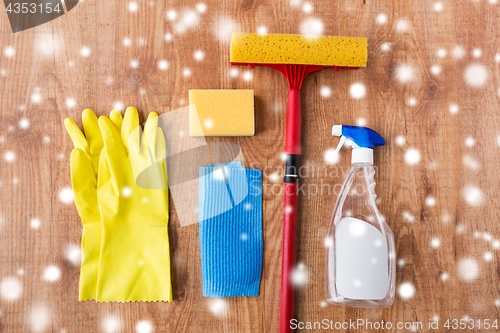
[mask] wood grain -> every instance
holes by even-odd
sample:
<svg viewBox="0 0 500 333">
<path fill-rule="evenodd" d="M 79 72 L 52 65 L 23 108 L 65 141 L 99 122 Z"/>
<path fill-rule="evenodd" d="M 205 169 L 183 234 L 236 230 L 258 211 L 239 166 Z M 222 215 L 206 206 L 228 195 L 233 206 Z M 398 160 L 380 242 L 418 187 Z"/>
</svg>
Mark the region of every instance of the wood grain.
<svg viewBox="0 0 500 333">
<path fill-rule="evenodd" d="M 306 266 L 307 282 L 296 290 L 295 317 L 302 322 L 365 320 L 397 323 L 421 321 L 427 333 L 429 320 L 438 317 L 441 327 L 446 319 L 500 319 L 500 272 L 496 242 L 500 237 L 500 203 L 496 195 L 500 185 L 499 106 L 500 71 L 495 57 L 500 49 L 500 5 L 494 1 L 444 0 L 442 11 L 435 11 L 435 1 L 365 0 L 331 2 L 311 0 L 311 14 L 301 9 L 306 2 L 247 0 L 207 2 L 206 13 L 195 12 L 198 1 L 137 1 L 138 11 L 130 12 L 128 2 L 85 0 L 64 16 L 36 28 L 13 34 L 5 14 L 0 14 L 0 154 L 0 266 L 0 332 L 28 332 L 37 327 L 44 332 L 105 332 L 108 318 L 117 318 L 122 332 L 135 332 L 139 320 L 151 321 L 155 332 L 278 332 L 283 201 L 281 178 L 287 92 L 286 80 L 278 73 L 266 68 L 239 68 L 237 77 L 231 75 L 228 40 L 222 38 L 232 31 L 254 32 L 262 25 L 271 33 L 301 33 L 301 24 L 308 19 L 320 19 L 325 35 L 367 36 L 369 48 L 368 67 L 355 71 L 318 71 L 306 77 L 302 90 L 303 133 L 301 165 L 308 165 L 308 174 L 300 181 L 307 193 L 299 199 L 298 261 Z M 135 105 L 143 117 L 153 110 L 162 114 L 186 105 L 189 89 L 241 89 L 255 89 L 256 136 L 244 138 L 213 138 L 208 141 L 231 141 L 241 146 L 246 166 L 264 170 L 263 218 L 264 238 L 264 258 L 260 296 L 223 299 L 227 309 L 222 315 L 213 313 L 213 299 L 202 297 L 198 226 L 181 227 L 174 208 L 171 212 L 169 231 L 171 241 L 174 299 L 172 303 L 110 303 L 78 302 L 79 267 L 66 259 L 67 246 L 80 244 L 81 223 L 73 203 L 65 204 L 59 199 L 60 190 L 70 187 L 69 158 L 72 144 L 64 129 L 63 118 L 71 117 L 81 124 L 81 110 L 91 107 L 98 115 L 108 114 L 113 107 Z M 387 309 L 359 309 L 325 305 L 325 239 L 336 198 L 334 191 L 321 193 L 321 189 L 338 189 L 350 164 L 348 151 L 344 151 L 339 164 L 329 165 L 323 155 L 338 142 L 329 134 L 332 124 L 355 125 L 363 122 L 386 138 L 387 146 L 376 150 L 378 206 L 395 234 L 398 260 L 397 284 L 410 283 L 416 291 L 408 300 L 398 295 L 395 304 Z M 7 300 L 9 277 L 21 282 L 22 292 L 16 300 Z M 61 268 L 61 278 L 53 282 L 44 281 L 44 271 L 49 264 Z M 198 17 L 184 32 L 179 24 L 188 9 Z M 363 83 L 367 94 L 356 100 L 349 92 L 354 83 Z M 412 148 L 420 152 L 420 160 L 412 165 L 405 159 Z M 312 166 L 336 172 L 332 177 L 312 172 Z M 203 50 L 205 57 L 201 62 L 192 58 L 195 50 Z M 168 60 L 168 70 L 158 70 L 159 60 Z M 172 22 L 165 14 L 174 9 L 179 16 Z M 33 218 L 41 220 L 38 230 L 29 226 Z M 349 330 L 345 332 L 378 331 L 402 332 L 406 330 Z M 28 129 L 19 126 L 22 118 L 30 120 Z M 15 55 L 8 58 L 5 49 L 12 45 Z M 378 14 L 387 14 L 387 22 L 379 23 Z M 87 58 L 80 54 L 84 46 L 91 50 Z M 468 78 L 467 74 L 473 64 L 480 66 Z M 324 87 L 331 88 L 331 96 L 320 94 Z M 6 161 L 8 152 L 15 153 L 14 161 Z M 488 332 L 477 328 L 456 331 Z M 439 48 L 447 51 L 444 57 L 437 56 Z M 458 106 L 458 112 L 449 112 L 451 104 Z M 487 75 L 482 83 L 481 67 Z M 437 238 L 439 247 L 430 246 Z"/>
</svg>

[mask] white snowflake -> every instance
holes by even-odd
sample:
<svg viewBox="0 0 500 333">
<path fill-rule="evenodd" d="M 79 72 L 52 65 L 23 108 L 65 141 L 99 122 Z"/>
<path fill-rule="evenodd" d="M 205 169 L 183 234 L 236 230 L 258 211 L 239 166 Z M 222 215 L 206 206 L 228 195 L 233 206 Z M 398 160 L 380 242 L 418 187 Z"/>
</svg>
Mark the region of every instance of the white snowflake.
<svg viewBox="0 0 500 333">
<path fill-rule="evenodd" d="M 54 282 L 60 279 L 61 275 L 61 271 L 58 266 L 52 265 L 50 265 L 46 267 L 44 271 L 43 278 L 46 281 L 50 282 Z"/>
<path fill-rule="evenodd" d="M 34 218 L 30 220 L 30 227 L 35 230 L 40 228 L 41 224 L 41 223 L 40 219 L 36 218 Z"/>
<path fill-rule="evenodd" d="M 52 317 L 50 311 L 46 307 L 38 306 L 31 309 L 29 313 L 29 321 L 32 332 L 42 332 L 47 330 L 50 325 L 52 321 Z"/>
<path fill-rule="evenodd" d="M 476 58 L 480 58 L 482 55 L 482 50 L 478 48 L 475 48 L 472 52 L 473 57 Z"/>
<path fill-rule="evenodd" d="M 4 50 L 4 55 L 9 58 L 14 56 L 15 54 L 15 49 L 11 46 L 7 46 Z"/>
<path fill-rule="evenodd" d="M 207 5 L 205 3 L 201 3 L 201 2 L 197 4 L 195 8 L 196 8 L 196 10 L 200 13 L 205 13 L 207 9 Z"/>
<path fill-rule="evenodd" d="M 403 146 L 406 142 L 406 140 L 404 136 L 400 135 L 396 137 L 395 140 L 396 145 L 401 146 Z"/>
<path fill-rule="evenodd" d="M 174 26 L 175 31 L 180 34 L 182 34 L 193 28 L 198 25 L 198 24 L 200 20 L 199 15 L 196 11 L 188 9 L 187 9 L 182 12 L 180 19 Z"/>
<path fill-rule="evenodd" d="M 331 165 L 337 164 L 340 160 L 340 155 L 337 151 L 336 153 L 334 148 L 328 148 L 330 149 L 326 149 L 324 155 L 324 160 L 326 164 Z"/>
<path fill-rule="evenodd" d="M 320 95 L 325 98 L 329 98 L 331 95 L 331 88 L 327 86 L 322 86 L 320 90 Z"/>
<path fill-rule="evenodd" d="M 236 78 L 239 74 L 239 72 L 238 68 L 234 67 L 232 67 L 229 72 L 231 77 L 234 78 Z"/>
<path fill-rule="evenodd" d="M 120 318 L 116 316 L 108 316 L 103 319 L 102 323 L 102 327 L 105 333 L 113 333 L 120 332 L 122 324 Z"/>
<path fill-rule="evenodd" d="M 153 326 L 150 321 L 144 320 L 140 320 L 142 321 L 137 322 L 136 327 L 136 333 L 152 333 L 153 331 Z"/>
<path fill-rule="evenodd" d="M 22 285 L 18 278 L 14 277 L 7 277 L 3 279 L 2 280 L 0 284 L 0 294 L 2 298 L 3 299 L 7 301 L 13 301 L 19 299 L 22 293 L 23 289 Z"/>
<path fill-rule="evenodd" d="M 486 82 L 488 77 L 488 73 L 486 67 L 480 64 L 472 64 L 467 67 L 464 73 L 464 78 L 466 82 L 469 86 L 477 88 L 483 86 Z"/>
<path fill-rule="evenodd" d="M 130 38 L 124 38 L 122 42 L 122 44 L 126 47 L 130 46 L 131 45 L 131 41 Z"/>
<path fill-rule="evenodd" d="M 413 297 L 415 293 L 415 287 L 412 283 L 408 282 L 404 282 L 400 284 L 398 288 L 398 292 L 399 296 L 403 299 L 409 299 Z"/>
<path fill-rule="evenodd" d="M 458 45 L 453 49 L 452 53 L 454 58 L 459 59 L 463 58 L 465 55 L 465 50 L 462 46 Z"/>
<path fill-rule="evenodd" d="M 411 165 L 415 165 L 420 162 L 421 156 L 420 152 L 416 149 L 414 148 L 410 148 L 405 152 L 405 156 L 404 157 L 407 164 Z"/>
<path fill-rule="evenodd" d="M 459 109 L 458 105 L 456 104 L 451 104 L 449 107 L 449 111 L 451 114 L 455 114 L 458 113 Z"/>
<path fill-rule="evenodd" d="M 196 50 L 193 55 L 194 59 L 198 61 L 202 61 L 205 57 L 205 53 L 201 50 Z"/>
<path fill-rule="evenodd" d="M 309 279 L 309 275 L 307 270 L 305 264 L 301 263 L 298 263 L 294 270 L 293 270 L 291 274 L 291 278 L 292 282 L 296 287 L 306 285 Z"/>
<path fill-rule="evenodd" d="M 128 6 L 128 10 L 131 12 L 136 12 L 138 10 L 138 6 L 137 2 L 129 2 Z"/>
<path fill-rule="evenodd" d="M 215 27 L 215 33 L 217 38 L 221 41 L 226 43 L 231 41 L 232 33 L 237 32 L 241 29 L 239 25 L 235 20 L 230 17 L 226 16 L 225 16 L 220 18 L 220 19 Z"/>
<path fill-rule="evenodd" d="M 428 196 L 425 201 L 425 204 L 430 207 L 432 207 L 436 205 L 436 199 L 434 197 L 430 196 Z"/>
<path fill-rule="evenodd" d="M 382 13 L 378 14 L 376 18 L 376 22 L 379 24 L 385 24 L 387 22 L 388 18 L 386 14 Z"/>
<path fill-rule="evenodd" d="M 359 99 L 363 98 L 366 94 L 366 88 L 364 84 L 358 82 L 351 85 L 349 90 L 351 97 L 353 97 L 355 99 Z"/>
<path fill-rule="evenodd" d="M 430 72 L 434 75 L 439 75 L 441 72 L 441 67 L 437 65 L 433 65 L 432 67 L 431 65 Z"/>
<path fill-rule="evenodd" d="M 466 137 L 464 144 L 465 142 L 465 146 L 469 147 L 469 148 L 474 146 L 476 144 L 476 140 L 474 138 L 470 137 L 468 137 L 467 139 Z"/>
<path fill-rule="evenodd" d="M 70 244 L 66 247 L 65 252 L 65 256 L 67 261 L 74 265 L 80 265 L 81 263 L 81 248 L 77 245 L 74 244 Z"/>
<path fill-rule="evenodd" d="M 227 314 L 228 308 L 227 302 L 224 299 L 220 298 L 214 298 L 216 299 L 212 299 L 208 300 L 208 305 L 209 309 L 214 315 L 219 316 L 223 316 Z"/>
<path fill-rule="evenodd" d="M 243 80 L 249 82 L 247 81 L 251 81 L 253 78 L 253 72 L 249 70 L 243 73 Z"/>
<path fill-rule="evenodd" d="M 459 262 L 457 268 L 459 276 L 461 279 L 467 282 L 475 280 L 479 275 L 479 267 L 475 259 L 469 258 L 462 258 Z"/>
<path fill-rule="evenodd" d="M 25 118 L 21 118 L 18 125 L 19 125 L 19 128 L 25 130 L 29 128 L 30 126 L 30 122 L 29 120 Z"/>
<path fill-rule="evenodd" d="M 396 22 L 396 31 L 400 33 L 404 33 L 408 31 L 410 28 L 410 24 L 408 20 L 404 19 L 401 19 Z"/>
<path fill-rule="evenodd" d="M 367 120 L 365 118 L 359 117 L 361 118 L 356 119 L 356 126 L 358 126 L 363 127 L 367 125 Z"/>
<path fill-rule="evenodd" d="M 31 99 L 32 103 L 36 104 L 41 102 L 42 98 L 41 94 L 37 92 L 36 92 L 32 94 Z"/>
<path fill-rule="evenodd" d="M 463 164 L 470 169 L 476 171 L 477 169 L 478 171 L 480 167 L 478 162 L 471 156 L 467 155 L 464 155 L 462 159 Z"/>
<path fill-rule="evenodd" d="M 167 19 L 171 21 L 174 21 L 177 17 L 178 14 L 177 13 L 175 10 L 168 10 L 166 14 Z"/>
<path fill-rule="evenodd" d="M 476 207 L 481 206 L 484 200 L 484 196 L 483 193 L 478 187 L 474 186 L 467 186 L 462 189 L 462 196 L 465 201 L 471 206 Z"/>
<path fill-rule="evenodd" d="M 270 181 L 275 182 L 279 181 L 280 178 L 278 173 L 276 172 L 274 172 L 270 174 L 269 177 Z"/>
<path fill-rule="evenodd" d="M 405 83 L 409 82 L 413 80 L 413 69 L 411 66 L 407 65 L 400 65 L 396 70 L 396 77 L 401 83 Z"/>
<path fill-rule="evenodd" d="M 4 155 L 4 159 L 8 162 L 13 162 L 15 160 L 16 156 L 14 152 L 12 151 L 6 151 Z"/>
<path fill-rule="evenodd" d="M 134 69 L 139 67 L 139 61 L 135 59 L 134 59 L 130 61 L 130 67 Z"/>
<path fill-rule="evenodd" d="M 300 25 L 300 32 L 302 35 L 309 36 L 318 36 L 323 34 L 324 26 L 322 21 L 316 18 L 308 18 L 304 20 L 303 20 L 301 24 Z"/>
<path fill-rule="evenodd" d="M 311 3 L 307 2 L 303 4 L 302 10 L 306 13 L 311 13 L 313 11 L 313 7 Z"/>
<path fill-rule="evenodd" d="M 122 196 L 125 198 L 127 198 L 131 196 L 132 194 L 132 189 L 130 187 L 126 186 L 124 186 L 121 191 Z"/>
<path fill-rule="evenodd" d="M 113 105 L 113 109 L 120 111 L 122 111 L 124 108 L 124 104 L 120 101 L 116 101 Z"/>
<path fill-rule="evenodd" d="M 74 196 L 72 188 L 66 187 L 60 191 L 58 196 L 59 200 L 63 203 L 68 204 L 72 203 L 74 200 Z"/>
<path fill-rule="evenodd" d="M 91 52 L 90 48 L 86 46 L 85 46 L 83 47 L 82 47 L 80 51 L 80 55 L 83 57 L 89 57 Z"/>
<path fill-rule="evenodd" d="M 158 69 L 162 71 L 164 71 L 168 69 L 169 67 L 169 62 L 166 60 L 163 59 L 158 62 Z"/>
<path fill-rule="evenodd" d="M 76 100 L 73 98 L 66 98 L 66 99 L 65 103 L 68 108 L 74 108 L 76 105 Z"/>
<path fill-rule="evenodd" d="M 443 9 L 444 8 L 442 3 L 441 2 L 438 2 L 434 3 L 433 7 L 434 11 L 439 12 L 441 12 Z"/>
<path fill-rule="evenodd" d="M 430 243 L 431 247 L 436 248 L 440 247 L 441 243 L 440 239 L 438 238 L 433 238 Z"/>
<path fill-rule="evenodd" d="M 257 34 L 261 35 L 262 36 L 266 35 L 268 32 L 268 28 L 265 26 L 258 26 L 256 30 Z"/>
</svg>

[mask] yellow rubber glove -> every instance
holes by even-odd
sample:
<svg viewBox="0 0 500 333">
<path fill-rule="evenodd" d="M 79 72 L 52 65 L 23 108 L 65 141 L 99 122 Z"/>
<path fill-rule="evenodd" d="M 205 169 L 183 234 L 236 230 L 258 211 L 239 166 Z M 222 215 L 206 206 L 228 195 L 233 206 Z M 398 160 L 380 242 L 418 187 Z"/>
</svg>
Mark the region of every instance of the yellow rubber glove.
<svg viewBox="0 0 500 333">
<path fill-rule="evenodd" d="M 71 118 L 65 119 L 64 123 L 75 147 L 72 151 L 70 161 L 71 177 L 76 206 L 83 223 L 82 242 L 82 259 L 80 277 L 79 300 L 83 301 L 96 298 L 96 294 L 102 227 L 97 198 L 97 179 L 99 159 L 103 146 L 103 140 L 96 115 L 89 109 L 85 109 L 82 114 L 83 125 L 86 137 Z M 118 111 L 113 110 L 109 116 L 116 128 L 121 128 L 122 117 Z"/>
<path fill-rule="evenodd" d="M 98 179 L 98 201 L 103 226 L 96 300 L 100 302 L 115 301 L 172 301 L 168 233 L 168 195 L 165 164 L 166 146 L 162 130 L 158 126 L 157 113 L 150 113 L 141 139 L 138 113 L 135 108 L 128 108 L 125 114 L 120 132 L 107 117 L 99 117 L 99 124 L 104 141 L 104 147 L 100 159 Z M 139 177 L 145 178 L 146 182 L 160 181 L 153 189 L 138 186 L 135 174 L 139 170 L 146 170 Z"/>
</svg>

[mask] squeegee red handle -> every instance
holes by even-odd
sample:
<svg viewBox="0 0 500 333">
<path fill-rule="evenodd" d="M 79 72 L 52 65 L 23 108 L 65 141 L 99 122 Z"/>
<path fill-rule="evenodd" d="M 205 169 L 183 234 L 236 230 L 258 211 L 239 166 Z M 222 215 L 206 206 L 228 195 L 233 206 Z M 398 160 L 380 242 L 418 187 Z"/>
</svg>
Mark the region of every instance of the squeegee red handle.
<svg viewBox="0 0 500 333">
<path fill-rule="evenodd" d="M 296 262 L 296 244 L 297 222 L 298 192 L 298 157 L 301 153 L 301 111 L 300 90 L 297 88 L 289 88 L 286 127 L 285 152 L 288 156 L 287 167 L 284 183 L 284 209 L 283 232 L 282 259 L 281 294 L 280 313 L 280 333 L 287 333 L 291 332 L 290 324 L 294 316 L 294 304 L 295 292 L 293 282 L 291 278 Z"/>
<path fill-rule="evenodd" d="M 284 150 L 286 154 L 301 155 L 301 109 L 300 90 L 296 88 L 290 88 L 288 95 L 287 113 L 286 124 L 286 133 L 285 146 Z"/>
<path fill-rule="evenodd" d="M 297 220 L 297 215 L 298 183 L 284 183 L 284 214 L 283 237 L 282 260 L 281 294 L 280 315 L 280 333 L 287 333 L 292 332 L 290 325 L 291 321 L 294 317 L 294 304 L 295 292 L 293 282 L 291 278 L 296 262 L 296 242 Z"/>
</svg>

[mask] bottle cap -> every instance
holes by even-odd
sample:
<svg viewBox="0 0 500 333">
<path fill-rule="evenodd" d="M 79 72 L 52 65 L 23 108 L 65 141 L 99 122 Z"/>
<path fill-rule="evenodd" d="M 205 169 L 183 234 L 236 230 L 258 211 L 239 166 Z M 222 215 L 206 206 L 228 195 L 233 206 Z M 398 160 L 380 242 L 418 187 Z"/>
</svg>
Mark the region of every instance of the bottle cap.
<svg viewBox="0 0 500 333">
<path fill-rule="evenodd" d="M 352 164 L 359 163 L 365 163 L 373 165 L 373 147 L 385 145 L 384 139 L 376 132 L 368 128 L 355 126 L 334 125 L 332 128 L 332 135 L 342 137 L 335 151 L 336 154 L 348 138 L 352 143 L 352 157 L 351 162 Z"/>
</svg>

